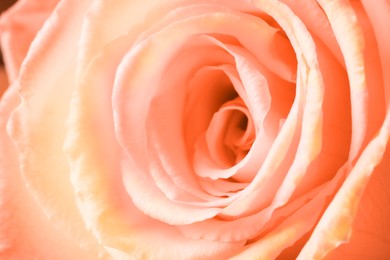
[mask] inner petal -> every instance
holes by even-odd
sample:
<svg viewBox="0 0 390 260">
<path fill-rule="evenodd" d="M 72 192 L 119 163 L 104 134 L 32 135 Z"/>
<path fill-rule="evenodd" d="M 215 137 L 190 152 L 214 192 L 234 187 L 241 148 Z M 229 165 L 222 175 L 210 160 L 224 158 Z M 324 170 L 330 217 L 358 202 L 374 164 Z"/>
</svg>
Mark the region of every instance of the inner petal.
<svg viewBox="0 0 390 260">
<path fill-rule="evenodd" d="M 247 108 L 240 97 L 238 97 L 233 100 L 228 102 L 216 113 L 214 115 L 205 136 L 207 145 L 210 155 L 216 163 L 222 167 L 228 168 L 234 165 L 242 159 L 248 152 L 253 142 L 255 135 L 255 131 L 251 117 Z"/>
</svg>

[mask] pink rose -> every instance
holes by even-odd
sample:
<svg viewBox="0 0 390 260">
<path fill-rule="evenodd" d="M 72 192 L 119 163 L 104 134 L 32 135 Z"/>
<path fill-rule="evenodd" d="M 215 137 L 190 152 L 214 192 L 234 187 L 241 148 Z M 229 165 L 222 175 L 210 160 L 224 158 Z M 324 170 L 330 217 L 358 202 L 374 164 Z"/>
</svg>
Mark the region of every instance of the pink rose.
<svg viewBox="0 0 390 260">
<path fill-rule="evenodd" d="M 274 259 L 385 259 L 390 257 L 390 214 L 388 186 L 390 182 L 390 47 L 390 3 L 385 0 L 371 1 L 325 0 L 236 0 L 173 0 L 169 1 L 81 0 L 43 1 L 23 0 L 7 11 L 1 18 L 1 41 L 10 85 L 0 103 L 0 257 L 7 259 Z"/>
</svg>

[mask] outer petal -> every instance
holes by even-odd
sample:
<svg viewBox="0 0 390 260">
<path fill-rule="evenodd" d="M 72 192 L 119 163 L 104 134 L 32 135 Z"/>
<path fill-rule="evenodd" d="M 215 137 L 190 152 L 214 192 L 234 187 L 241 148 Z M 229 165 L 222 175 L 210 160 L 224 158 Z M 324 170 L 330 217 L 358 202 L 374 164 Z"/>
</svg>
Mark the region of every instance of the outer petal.
<svg viewBox="0 0 390 260">
<path fill-rule="evenodd" d="M 317 1 L 324 10 L 329 20 L 343 55 L 350 83 L 351 106 L 352 120 L 352 137 L 349 158 L 351 161 L 356 159 L 362 149 L 364 143 L 367 142 L 366 137 L 368 125 L 368 90 L 365 71 L 364 48 L 365 43 L 364 40 L 363 32 L 358 22 L 357 16 L 349 1 L 345 0 L 319 0 Z"/>
<path fill-rule="evenodd" d="M 235 10 L 251 10 L 251 5 L 244 1 L 240 2 L 236 1 L 220 0 L 181 0 L 161 1 L 157 0 L 139 1 L 115 0 L 98 0 L 94 2 L 85 24 L 85 34 L 83 35 L 81 47 L 81 70 L 85 69 L 85 62 L 89 61 L 102 47 L 111 41 L 121 36 L 129 35 L 135 39 L 143 32 L 147 30 L 151 24 L 155 23 L 161 19 L 164 15 L 178 7 L 194 4 L 198 5 L 205 4 L 212 4 L 229 7 Z M 88 46 L 86 49 L 82 46 Z"/>
<path fill-rule="evenodd" d="M 372 25 L 375 35 L 379 53 L 380 61 L 382 65 L 382 69 L 384 84 L 384 88 L 386 99 L 388 105 L 390 102 L 390 45 L 389 46 L 390 38 L 390 34 L 388 33 L 390 29 L 390 2 L 387 0 L 377 0 L 374 5 L 371 1 L 365 0 L 361 0 L 362 4 Z"/>
<path fill-rule="evenodd" d="M 80 25 L 86 10 L 89 6 L 89 1 L 66 0 L 60 3 L 45 25 L 41 32 L 32 44 L 19 77 L 18 82 L 20 89 L 21 103 L 14 112 L 9 125 L 9 131 L 19 153 L 20 164 L 22 175 L 29 189 L 42 208 L 45 213 L 61 231 L 69 235 L 81 245 L 97 255 L 100 249 L 95 240 L 87 231 L 75 202 L 74 193 L 69 180 L 69 169 L 66 158 L 62 151 L 62 147 L 64 140 L 64 122 L 68 109 L 70 97 L 73 86 L 74 73 L 71 72 L 76 65 L 75 55 L 77 48 L 77 40 L 80 36 Z M 64 50 L 69 52 L 64 56 Z"/>
<path fill-rule="evenodd" d="M 377 256 L 384 256 L 383 248 L 388 238 L 377 229 L 373 229 L 371 224 L 364 224 L 354 221 L 362 195 L 373 174 L 386 174 L 389 170 L 382 172 L 374 169 L 380 164 L 382 158 L 386 158 L 384 154 L 389 141 L 389 111 L 380 131 L 364 150 L 361 150 L 378 128 L 374 125 L 379 121 L 383 112 L 383 95 L 377 94 L 383 91 L 380 76 L 374 74 L 381 71 L 375 60 L 376 54 L 376 44 L 372 42 L 374 36 L 369 36 L 371 32 L 358 3 L 354 2 L 354 8 L 358 15 L 357 17 L 348 1 L 319 1 L 328 15 L 345 58 L 351 84 L 351 91 L 353 126 L 353 133 L 350 159 L 357 159 L 357 162 L 342 187 L 339 191 L 322 218 L 300 256 L 303 259 L 315 259 L 322 258 L 335 248 L 351 239 L 351 234 L 355 242 L 348 247 L 353 248 L 367 238 L 365 246 L 373 246 L 368 243 L 374 241 L 367 236 L 362 236 L 359 230 L 353 229 L 353 225 L 367 229 L 376 234 L 380 234 L 375 242 L 379 242 L 374 248 L 382 248 Z M 343 251 L 342 247 L 334 252 L 334 256 L 340 256 Z M 366 52 L 363 51 L 363 29 L 365 34 Z M 385 220 L 381 227 L 384 231 L 388 224 Z M 379 200 L 383 202 L 383 194 L 378 192 Z M 350 31 L 344 30 L 350 26 Z M 364 129 L 357 129 L 361 125 Z M 363 61 L 363 52 L 366 56 Z M 362 152 L 361 157 L 356 157 Z M 384 210 L 384 215 L 388 214 Z"/>
<path fill-rule="evenodd" d="M 319 204 L 323 206 L 325 199 L 323 195 L 318 199 L 314 199 L 307 203 L 291 215 L 274 229 L 254 243 L 247 246 L 243 252 L 232 258 L 236 260 L 241 259 L 276 259 L 283 250 L 288 247 L 293 245 L 298 240 L 307 232 L 311 230 L 312 227 L 315 223 L 321 212 L 317 209 Z"/>
<path fill-rule="evenodd" d="M 348 243 L 342 244 L 337 248 L 330 252 L 328 256 L 329 259 L 356 259 L 360 258 L 369 259 L 390 259 L 390 212 L 389 201 L 390 195 L 388 187 L 385 186 L 390 183 L 390 159 L 390 146 L 388 142 L 385 153 L 380 164 L 374 170 L 360 201 L 354 221 L 352 225 L 352 233 Z"/>
<path fill-rule="evenodd" d="M 29 47 L 36 34 L 60 0 L 43 0 L 39 1 L 29 0 L 20 0 L 2 15 L 0 22 L 0 34 L 1 44 L 4 52 L 3 54 L 10 82 L 14 81 L 18 75 L 21 64 L 27 53 Z"/>
<path fill-rule="evenodd" d="M 20 174 L 18 155 L 16 150 L 10 139 L 6 134 L 6 123 L 10 113 L 15 106 L 20 102 L 15 89 L 7 92 L 1 101 L 0 108 L 0 259 L 7 259 L 11 260 L 24 259 L 91 259 L 96 259 L 96 255 L 92 252 L 85 251 L 81 249 L 82 245 L 77 243 L 57 229 L 43 213 L 42 209 L 38 205 L 29 192 Z"/>
<path fill-rule="evenodd" d="M 377 179 L 388 179 L 389 165 L 386 157 L 384 157 L 388 152 L 390 133 L 390 112 L 387 117 L 378 135 L 371 141 L 358 160 L 356 164 L 322 217 L 319 223 L 315 229 L 310 239 L 300 254 L 298 259 L 322 259 L 333 249 L 349 240 L 354 231 L 353 227 L 355 219 L 363 194 L 373 175 L 379 175 L 371 182 L 374 186 L 378 187 Z M 355 236 L 357 241 L 364 242 L 362 241 L 370 242 L 375 241 L 379 243 L 376 247 L 382 251 L 378 252 L 378 256 L 390 256 L 387 250 L 389 241 L 388 233 L 389 229 L 389 223 L 387 217 L 389 213 L 387 208 L 379 214 L 383 214 L 379 224 L 372 231 L 373 223 L 356 222 L 355 226 L 363 228 L 363 230 L 358 230 Z M 383 202 L 387 203 L 388 195 L 384 188 L 380 188 L 382 192 L 374 193 L 376 195 L 372 198 L 367 198 L 364 200 L 371 199 L 375 203 L 377 198 L 379 202 Z M 366 238 L 360 237 L 361 232 L 367 232 Z M 367 191 L 367 195 L 372 192 L 372 188 Z M 384 158 L 384 164 L 379 165 Z M 364 215 L 360 215 L 361 222 Z M 363 207 L 367 207 L 366 201 Z M 373 217 L 378 218 L 377 213 Z M 377 237 L 373 238 L 369 234 Z"/>
<path fill-rule="evenodd" d="M 343 56 L 341 52 L 337 42 L 335 38 L 327 16 L 323 11 L 321 7 L 316 1 L 298 0 L 281 0 L 290 7 L 293 12 L 301 19 L 310 32 L 321 40 L 324 44 L 336 58 L 341 65 L 344 65 Z"/>
</svg>

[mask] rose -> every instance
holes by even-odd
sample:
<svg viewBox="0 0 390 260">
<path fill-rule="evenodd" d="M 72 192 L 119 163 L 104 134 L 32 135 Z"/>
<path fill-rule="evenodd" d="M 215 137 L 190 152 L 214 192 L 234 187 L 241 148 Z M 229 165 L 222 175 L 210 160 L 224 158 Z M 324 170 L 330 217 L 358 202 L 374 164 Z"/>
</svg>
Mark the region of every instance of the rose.
<svg viewBox="0 0 390 260">
<path fill-rule="evenodd" d="M 302 259 L 364 256 L 368 258 L 387 258 L 389 208 L 386 203 L 387 191 L 380 185 L 389 183 L 389 90 L 387 33 L 389 3 L 380 0 L 374 8 L 368 1 L 259 1 L 172 1 L 168 4 L 152 1 L 141 3 L 125 1 L 69 1 L 60 2 L 32 44 L 20 70 L 11 53 L 21 53 L 20 41 L 4 43 L 7 64 L 12 84 L 1 101 L 2 135 L 1 177 L 4 181 L 1 226 L 2 253 L 6 257 L 59 259 L 121 257 L 176 259 L 240 257 L 246 259 L 292 258 L 297 256 Z M 16 12 L 3 16 L 3 33 L 18 33 L 12 22 Z M 19 14 L 25 14 L 23 7 L 39 3 L 20 1 Z"/>
<path fill-rule="evenodd" d="M 142 65 L 149 60 L 141 60 L 141 65 L 133 70 L 126 71 L 129 62 L 136 58 L 139 53 L 158 50 L 164 42 L 161 37 L 162 28 L 152 26 L 153 22 L 165 14 L 165 10 L 156 13 L 139 30 L 132 25 L 138 18 L 130 17 L 131 23 L 126 25 L 133 30 L 128 36 L 118 37 L 117 33 L 110 30 L 122 30 L 127 34 L 127 28 L 115 27 L 112 15 L 125 19 L 120 15 L 127 11 L 125 7 L 142 12 L 141 6 L 110 6 L 114 9 L 107 9 L 104 2 L 95 4 L 86 19 L 85 27 L 80 35 L 69 32 L 81 26 L 71 26 L 64 28 L 70 18 L 73 8 L 77 11 L 75 24 L 79 23 L 87 6 L 80 5 L 74 7 L 74 2 L 63 2 L 57 10 L 57 17 L 51 18 L 31 49 L 19 77 L 3 99 L 2 113 L 5 119 L 15 105 L 15 90 L 19 85 L 24 103 L 18 108 L 9 124 L 11 135 L 19 151 L 19 156 L 10 154 L 13 150 L 7 136 L 2 136 L 5 146 L 1 146 L 7 154 L 7 161 L 2 161 L 2 175 L 7 181 L 6 198 L 10 197 L 11 192 L 16 190 L 18 195 L 16 202 L 12 200 L 4 205 L 4 211 L 14 217 L 12 223 L 7 219 L 2 223 L 7 223 L 4 234 L 4 241 L 11 241 L 15 236 L 12 231 L 17 230 L 25 235 L 20 247 L 11 244 L 9 252 L 20 257 L 20 253 L 25 252 L 23 249 L 37 248 L 35 253 L 41 256 L 45 254 L 49 258 L 60 258 L 54 252 L 46 252 L 34 242 L 37 238 L 32 225 L 27 225 L 21 211 L 26 208 L 39 223 L 44 223 L 42 227 L 49 230 L 43 233 L 50 238 L 64 240 L 51 225 L 51 223 L 76 241 L 75 245 L 61 245 L 79 258 L 84 258 L 76 245 L 88 251 L 92 256 L 101 250 L 96 246 L 96 241 L 103 245 L 105 250 L 113 256 L 125 254 L 134 254 L 140 257 L 176 257 L 215 256 L 237 254 L 262 257 L 266 254 L 270 257 L 276 257 L 281 251 L 283 256 L 300 254 L 301 258 L 321 257 L 330 251 L 331 256 L 335 257 L 343 252 L 359 254 L 359 249 L 367 254 L 386 257 L 387 255 L 385 243 L 368 235 L 370 231 L 385 241 L 386 225 L 376 225 L 376 223 L 387 223 L 379 220 L 388 216 L 385 206 L 386 193 L 378 184 L 378 180 L 388 181 L 385 174 L 389 166 L 384 151 L 388 142 L 388 114 L 385 109 L 389 101 L 380 95 L 382 90 L 388 98 L 388 86 L 386 79 L 386 61 L 385 34 L 381 34 L 381 30 L 386 30 L 386 25 L 379 24 L 373 15 L 381 10 L 373 11 L 371 7 L 363 2 L 365 9 L 359 4 L 353 3 L 359 22 L 354 21 L 355 14 L 346 2 L 332 2 L 336 7 L 338 3 L 344 3 L 338 10 L 322 2 L 322 7 L 328 16 L 337 40 L 333 40 L 328 22 L 326 23 L 324 32 L 318 30 L 318 26 L 305 11 L 304 7 L 308 8 L 317 7 L 313 13 L 322 17 L 318 6 L 301 6 L 297 3 L 288 5 L 297 14 L 311 32 L 310 36 L 299 21 L 294 18 L 285 6 L 280 3 L 274 10 L 279 11 L 274 13 L 266 8 L 274 2 L 264 3 L 263 8 L 282 25 L 295 49 L 300 69 L 305 71 L 305 63 L 311 68 L 308 79 L 313 87 L 306 89 L 302 81 L 297 86 L 297 98 L 303 103 L 295 102 L 286 121 L 272 144 L 260 143 L 266 147 L 265 152 L 269 152 L 263 163 L 260 167 L 275 167 L 271 162 L 282 163 L 271 176 L 264 175 L 264 171 L 247 171 L 251 174 L 256 174 L 257 179 L 251 180 L 251 176 L 235 175 L 236 180 L 248 180 L 252 183 L 221 213 L 210 220 L 198 221 L 193 224 L 184 225 L 180 223 L 199 216 L 202 212 L 194 211 L 193 207 L 185 208 L 178 215 L 163 211 L 177 206 L 163 200 L 161 204 L 154 204 L 149 200 L 141 200 L 138 193 L 147 196 L 141 188 L 142 179 L 128 190 L 138 209 L 131 204 L 116 176 L 107 175 L 122 172 L 125 177 L 125 184 L 129 186 L 134 183 L 128 181 L 139 167 L 139 173 L 148 175 L 148 185 L 155 185 L 162 189 L 168 187 L 164 194 L 179 205 L 186 204 L 192 206 L 199 204 L 183 190 L 172 189 L 171 180 L 155 170 L 171 166 L 161 164 L 171 162 L 173 170 L 181 166 L 180 154 L 174 154 L 179 157 L 172 159 L 172 154 L 176 151 L 168 149 L 172 146 L 177 149 L 174 143 L 164 143 L 163 133 L 167 134 L 167 130 L 178 131 L 173 127 L 158 119 L 162 109 L 172 109 L 169 102 L 176 105 L 162 90 L 158 93 L 161 97 L 155 99 L 144 107 L 136 101 L 139 94 L 144 102 L 167 81 L 176 79 L 172 75 L 178 71 L 177 62 L 171 71 L 170 77 L 162 78 L 155 88 L 142 97 L 142 93 L 127 92 L 120 88 L 126 78 L 131 82 L 138 79 L 142 69 L 150 73 L 165 67 L 151 64 Z M 260 93 L 264 99 L 259 104 L 267 104 L 267 93 L 264 88 L 247 89 L 239 96 L 248 98 L 245 104 L 237 98 L 230 102 L 226 102 L 211 120 L 206 120 L 210 125 L 206 135 L 199 134 L 195 142 L 191 136 L 205 129 L 192 129 L 187 126 L 187 140 L 198 153 L 192 159 L 197 174 L 215 174 L 209 176 L 215 178 L 220 172 L 215 166 L 213 172 L 205 162 L 216 161 L 226 168 L 226 164 L 233 164 L 230 157 L 216 149 L 222 145 L 215 132 L 219 130 L 211 126 L 226 126 L 225 137 L 235 137 L 241 128 L 247 131 L 249 137 L 253 134 L 251 126 L 257 120 L 261 119 L 260 106 L 252 107 L 256 105 L 254 98 Z M 261 82 L 261 77 L 253 68 L 253 64 L 259 65 L 246 53 L 240 53 L 245 59 L 219 42 L 228 41 L 234 47 L 238 43 L 219 36 L 218 41 L 203 37 L 205 48 L 209 42 L 216 49 L 206 49 L 210 54 L 224 51 L 233 56 L 237 65 L 238 74 L 246 88 L 250 88 L 252 82 L 257 80 Z M 132 146 L 127 145 L 128 141 L 121 131 L 126 125 L 123 116 L 128 116 L 130 121 L 145 109 L 150 109 L 150 119 L 141 121 L 149 127 L 147 135 L 138 130 L 136 125 L 129 131 L 131 140 L 136 149 L 143 149 L 142 142 L 133 139 L 147 137 L 151 140 L 144 149 L 150 151 L 150 154 L 139 156 Z M 20 163 L 23 180 L 28 186 L 29 190 L 39 203 L 38 209 L 29 201 L 17 205 L 16 203 L 29 198 L 19 185 L 18 176 L 8 172 L 17 173 Z M 262 152 L 255 142 L 245 158 L 246 149 L 238 149 L 233 159 L 244 157 L 238 165 L 251 155 Z M 139 45 L 128 46 L 128 42 L 133 43 L 132 32 L 136 37 L 147 28 L 152 28 L 150 32 L 142 36 L 155 35 L 155 46 L 152 37 L 146 41 L 139 40 Z M 213 79 L 225 80 L 213 68 L 201 75 L 205 83 L 213 83 Z M 80 58 L 76 64 L 71 55 L 60 55 L 57 51 L 64 51 L 61 45 L 49 46 L 67 39 L 70 39 L 64 45 L 70 53 L 77 53 Z M 129 104 L 139 109 L 120 111 L 119 107 L 124 106 L 120 102 L 124 96 L 136 102 Z M 178 11 L 173 17 L 173 21 L 181 21 L 188 17 L 196 18 L 196 14 L 184 13 L 183 18 Z M 218 69 L 231 76 L 231 80 L 236 85 L 241 84 L 230 68 Z M 196 27 L 202 25 L 207 28 L 213 24 L 194 19 L 188 24 Z M 71 110 L 67 135 L 62 121 L 68 114 L 68 106 Z M 365 60 L 362 59 L 363 50 L 361 45 L 363 41 L 360 29 L 364 29 L 365 44 L 371 47 L 365 49 Z M 273 185 L 260 186 L 261 172 Z M 261 227 L 255 226 L 255 234 L 248 235 L 241 231 L 252 232 L 245 229 L 261 222 Z M 61 146 L 66 138 L 66 151 L 69 157 L 69 162 L 65 161 Z M 278 129 L 272 121 L 265 125 L 272 126 L 267 133 L 272 136 Z M 123 91 L 115 94 L 112 103 L 110 91 L 113 85 Z M 279 13 L 280 11 L 295 23 L 292 29 Z M 250 196 L 258 193 L 265 197 L 262 202 L 254 201 Z M 114 150 L 102 156 L 105 160 L 99 160 L 98 155 L 91 157 L 97 153 L 105 153 L 108 147 Z M 226 182 L 216 180 L 203 183 L 203 185 L 220 185 Z M 187 188 L 189 183 L 179 175 L 175 179 Z M 286 77 L 283 79 L 291 80 L 284 71 L 280 67 L 274 72 Z M 212 101 L 225 93 L 224 91 L 215 96 L 210 95 L 216 93 L 205 93 Z M 345 246 L 341 246 L 331 252 L 343 239 L 351 241 Z M 109 23 L 110 28 L 99 27 L 102 18 Z M 334 104 L 344 100 L 343 108 L 348 111 L 339 110 Z M 365 210 L 369 210 L 373 221 L 365 221 Z M 218 21 L 227 22 L 222 10 L 220 17 L 213 17 Z M 80 49 L 76 48 L 74 39 L 82 39 Z M 144 164 L 154 163 L 150 171 L 143 169 Z M 45 221 L 39 211 L 44 211 L 51 221 Z M 96 75 L 105 75 L 109 74 L 104 82 L 99 78 L 95 79 Z M 88 86 L 102 87 L 92 94 Z M 225 138 L 230 146 L 238 139 Z M 56 99 L 47 93 L 55 88 Z M 161 245 L 162 241 L 156 231 L 164 235 L 165 243 Z M 371 198 L 379 208 L 370 208 Z M 365 17 L 363 10 L 371 17 L 370 24 Z M 195 116 L 189 116 L 190 120 L 200 123 Z M 294 114 L 297 118 L 297 126 L 293 128 Z M 118 158 L 123 158 L 123 168 L 119 168 L 122 162 L 118 162 Z M 297 187 L 290 187 L 292 177 Z M 171 111 L 162 111 L 170 115 L 178 115 Z M 254 190 L 255 184 L 265 190 Z M 264 15 L 269 24 L 274 20 Z M 253 78 L 242 73 L 248 70 Z M 168 102 L 158 110 L 155 109 L 164 102 Z M 112 195 L 113 188 L 117 188 L 116 196 Z M 247 235 L 249 240 L 236 238 Z M 290 143 L 282 143 L 289 139 L 290 134 L 292 139 Z M 128 166 L 129 157 L 135 160 Z M 365 130 L 365 121 L 369 122 L 369 127 Z M 314 50 L 312 37 L 318 49 Z M 346 70 L 349 74 L 349 83 L 346 79 Z M 242 241 L 248 241 L 246 246 L 242 247 Z M 237 118 L 241 120 L 231 128 Z M 276 154 L 286 161 L 280 162 Z M 204 239 L 189 240 L 197 236 Z M 330 222 L 333 228 L 325 229 Z M 116 112 L 115 117 L 111 117 L 111 111 Z M 62 74 L 67 67 L 69 74 Z M 118 142 L 124 146 L 120 148 L 116 146 Z M 360 247 L 363 241 L 368 247 Z M 330 63 L 332 70 L 325 69 Z M 126 152 L 123 157 L 119 156 L 122 151 Z M 277 102 L 277 93 L 272 95 Z M 362 97 L 367 98 L 369 102 L 365 103 Z M 210 10 L 199 10 L 210 14 Z M 326 52 L 329 48 L 334 56 Z M 271 207 L 266 204 L 272 199 Z M 188 212 L 199 213 L 189 216 Z M 243 138 L 247 141 L 251 144 L 250 138 Z M 154 47 L 149 49 L 140 48 L 150 46 Z M 175 47 L 172 51 L 183 50 Z M 351 17 L 352 21 L 342 21 Z M 76 76 L 76 84 L 71 80 Z M 266 63 L 273 60 L 260 60 Z M 278 108 L 285 103 L 280 101 Z M 272 195 L 276 194 L 275 198 L 267 198 Z M 252 215 L 256 217 L 255 221 L 251 220 Z M 165 28 L 166 37 L 170 35 Z M 300 238 L 305 232 L 307 237 Z M 56 65 L 55 69 L 51 69 L 51 65 Z M 210 149 L 210 155 L 204 154 Z M 223 174 L 231 174 L 226 171 L 222 171 Z M 181 242 L 179 246 L 172 242 Z M 60 23 L 53 23 L 57 18 Z M 234 23 L 229 30 L 234 30 Z M 263 30 L 256 30 L 260 35 Z M 224 121 L 227 116 L 231 121 Z M 255 140 L 262 140 L 257 135 Z M 90 230 L 92 235 L 83 230 Z M 337 15 L 341 12 L 347 16 Z M 74 201 L 78 202 L 78 207 L 75 206 Z M 225 230 L 223 224 L 230 228 Z M 202 228 L 194 230 L 193 226 Z M 214 187 L 203 187 L 210 190 Z M 341 52 L 336 48 L 339 44 Z M 286 96 L 284 91 L 280 97 Z M 160 197 L 152 197 L 158 201 Z M 346 29 L 345 35 L 340 34 Z M 140 88 L 130 88 L 134 91 Z M 291 198 L 289 192 L 294 192 Z M 197 250 L 200 245 L 203 250 Z M 107 45 L 104 49 L 100 45 Z M 128 51 L 128 55 L 121 55 Z M 207 74 L 211 70 L 214 74 Z M 58 95 L 58 91 L 65 95 Z M 209 238 L 213 242 L 206 242 Z M 186 32 L 184 29 L 177 32 Z M 113 170 L 109 167 L 118 167 Z M 140 82 L 146 78 L 141 77 Z M 386 119 L 382 125 L 385 114 Z M 158 190 L 151 188 L 152 192 Z M 10 226 L 17 228 L 11 230 Z M 268 69 L 271 64 L 266 64 Z M 100 40 L 105 39 L 104 44 Z M 288 90 L 288 84 L 284 90 Z M 299 176 L 300 172 L 305 176 Z M 209 57 L 200 56 L 204 59 Z M 228 65 L 230 60 L 225 61 Z M 150 217 L 158 220 L 153 221 Z M 239 224 L 237 229 L 235 223 Z M 114 107 L 110 107 L 111 102 Z"/>
</svg>

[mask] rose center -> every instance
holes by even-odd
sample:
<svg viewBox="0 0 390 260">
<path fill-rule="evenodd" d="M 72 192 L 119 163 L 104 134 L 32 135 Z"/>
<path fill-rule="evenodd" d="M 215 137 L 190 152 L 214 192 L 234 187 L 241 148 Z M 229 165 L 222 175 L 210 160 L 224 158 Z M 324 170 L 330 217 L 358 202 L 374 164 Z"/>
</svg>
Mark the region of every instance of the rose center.
<svg viewBox="0 0 390 260">
<path fill-rule="evenodd" d="M 249 112 L 243 101 L 240 97 L 236 97 L 236 98 L 224 104 L 213 116 L 205 136 L 208 150 L 211 158 L 220 166 L 226 168 L 230 167 L 236 164 L 244 158 L 248 152 L 252 144 L 255 137 L 255 131 L 251 117 Z"/>
</svg>

